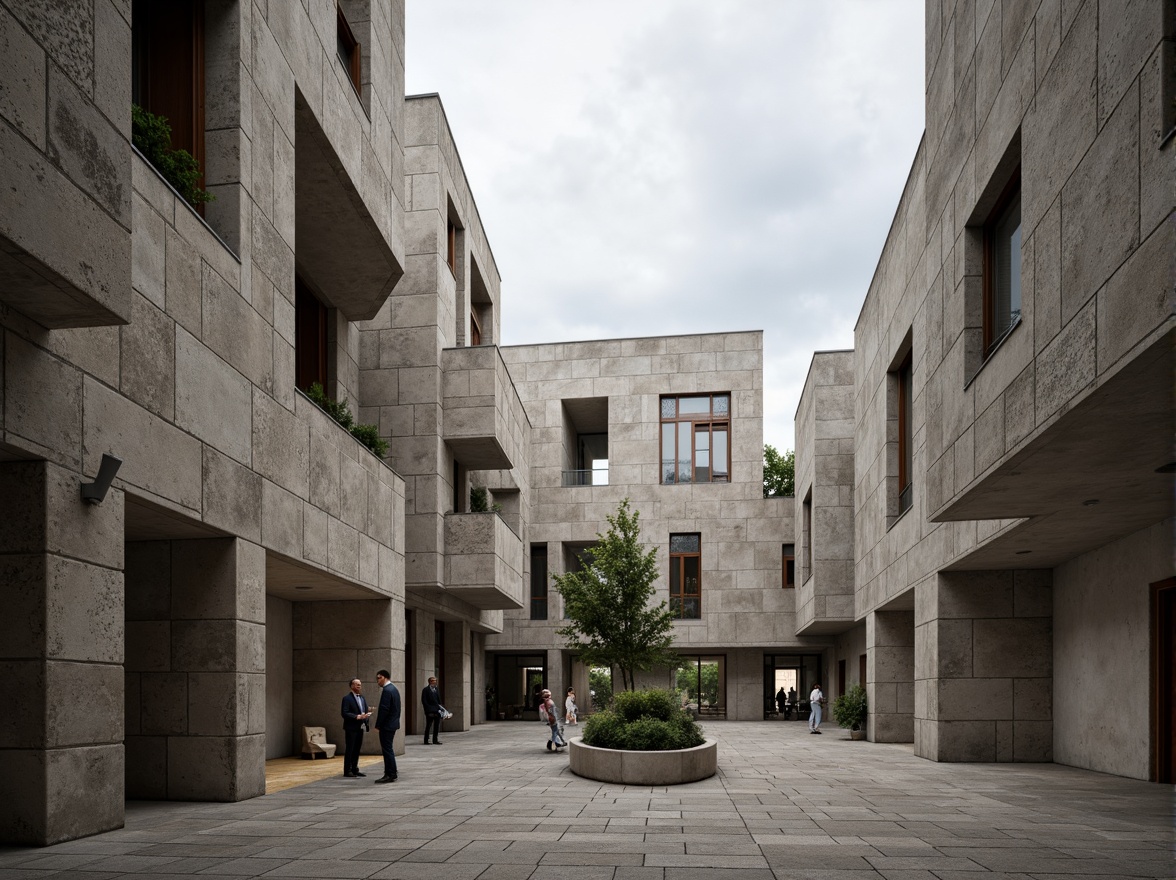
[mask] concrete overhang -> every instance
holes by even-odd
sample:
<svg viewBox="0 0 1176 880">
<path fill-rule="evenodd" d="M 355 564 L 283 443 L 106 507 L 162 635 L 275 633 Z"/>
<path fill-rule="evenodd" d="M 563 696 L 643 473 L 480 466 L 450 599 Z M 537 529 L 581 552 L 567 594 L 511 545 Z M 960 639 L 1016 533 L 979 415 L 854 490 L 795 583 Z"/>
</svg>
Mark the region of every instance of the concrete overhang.
<svg viewBox="0 0 1176 880">
<path fill-rule="evenodd" d="M 523 430 L 529 427 L 523 406 L 497 347 L 490 345 L 447 349 L 442 350 L 443 414 L 443 438 L 463 466 L 470 470 L 510 470 L 519 460 L 519 449 Z"/>
<path fill-rule="evenodd" d="M 306 102 L 298 94 L 295 115 L 296 137 L 295 162 L 295 215 L 296 264 L 300 274 L 307 278 L 325 303 L 340 310 L 349 321 L 373 319 L 405 271 L 356 186 Z"/>
<path fill-rule="evenodd" d="M 480 610 L 518 609 L 523 607 L 523 542 L 496 513 L 447 513 L 445 517 L 445 591 Z"/>
<path fill-rule="evenodd" d="M 929 519 L 934 522 L 1025 518 L 1025 522 L 1003 532 L 952 565 L 952 569 L 1044 568 L 1054 566 L 1175 514 L 1176 475 L 1170 468 L 1176 457 L 1174 438 L 1174 348 L 1176 330 L 1169 330 L 1107 380 L 992 470 L 984 474 Z"/>
</svg>

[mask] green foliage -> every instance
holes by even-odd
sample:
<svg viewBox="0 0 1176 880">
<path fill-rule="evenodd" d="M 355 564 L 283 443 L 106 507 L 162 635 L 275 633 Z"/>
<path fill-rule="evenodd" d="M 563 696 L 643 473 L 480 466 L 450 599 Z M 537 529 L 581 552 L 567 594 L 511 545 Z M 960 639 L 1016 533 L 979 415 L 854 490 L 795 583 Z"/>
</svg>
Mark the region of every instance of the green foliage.
<svg viewBox="0 0 1176 880">
<path fill-rule="evenodd" d="M 689 713 L 681 710 L 678 692 L 670 690 L 652 689 L 617 693 L 612 708 L 594 714 L 585 724 L 584 739 L 585 744 L 603 748 L 645 751 L 688 749 L 704 743 L 702 732 Z"/>
<path fill-rule="evenodd" d="M 658 575 L 655 549 L 644 553 L 639 542 L 639 512 L 631 510 L 628 498 L 621 502 L 616 514 L 606 517 L 610 527 L 590 550 L 591 562 L 578 571 L 553 576 L 556 589 L 563 598 L 569 624 L 556 632 L 567 640 L 566 646 L 588 666 L 619 667 L 625 690 L 633 690 L 635 672 L 659 666 L 678 666 L 678 657 L 673 651 L 673 618 L 664 601 L 655 606 L 650 605 Z"/>
<path fill-rule="evenodd" d="M 186 200 L 193 206 L 212 201 L 216 198 L 200 186 L 201 173 L 195 158 L 185 150 L 171 149 L 171 128 L 166 118 L 152 114 L 136 104 L 132 104 L 132 143 L 143 155 L 176 190 Z"/>
<path fill-rule="evenodd" d="M 480 513 L 491 512 L 500 513 L 502 510 L 502 504 L 495 502 L 491 504 L 488 490 L 484 487 L 472 486 L 470 492 L 470 512 Z"/>
<path fill-rule="evenodd" d="M 865 725 L 868 715 L 867 698 L 865 689 L 860 685 L 854 685 L 844 694 L 838 697 L 833 703 L 832 714 L 839 726 L 853 730 L 857 730 Z"/>
<path fill-rule="evenodd" d="M 719 670 L 717 662 L 704 662 L 700 664 L 693 662 L 678 669 L 676 679 L 678 689 L 687 695 L 689 701 L 699 704 L 717 705 L 718 701 L 719 681 Z"/>
<path fill-rule="evenodd" d="M 322 409 L 335 421 L 350 432 L 355 439 L 382 459 L 388 453 L 389 443 L 379 436 L 378 426 L 374 425 L 355 423 L 346 398 L 341 401 L 336 401 L 327 396 L 321 384 L 315 381 L 306 392 L 307 397 Z"/>
<path fill-rule="evenodd" d="M 763 490 L 763 497 L 793 496 L 795 492 L 795 453 L 791 450 L 787 450 L 783 453 L 778 452 L 773 446 L 765 444 L 764 449 Z"/>
<path fill-rule="evenodd" d="M 589 686 L 592 693 L 592 704 L 594 708 L 607 706 L 611 702 L 613 695 L 611 669 L 603 667 L 594 667 L 589 669 Z"/>
</svg>

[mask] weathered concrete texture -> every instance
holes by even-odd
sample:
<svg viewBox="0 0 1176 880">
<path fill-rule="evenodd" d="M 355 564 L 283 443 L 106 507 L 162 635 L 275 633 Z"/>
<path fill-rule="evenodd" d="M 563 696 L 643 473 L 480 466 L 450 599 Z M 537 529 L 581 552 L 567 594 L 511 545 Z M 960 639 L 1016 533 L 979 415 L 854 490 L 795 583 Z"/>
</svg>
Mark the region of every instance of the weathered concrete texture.
<svg viewBox="0 0 1176 880">
<path fill-rule="evenodd" d="M 450 513 L 445 518 L 446 565 L 444 590 L 479 609 L 518 609 L 523 607 L 523 548 L 521 540 L 496 513 Z"/>
</svg>

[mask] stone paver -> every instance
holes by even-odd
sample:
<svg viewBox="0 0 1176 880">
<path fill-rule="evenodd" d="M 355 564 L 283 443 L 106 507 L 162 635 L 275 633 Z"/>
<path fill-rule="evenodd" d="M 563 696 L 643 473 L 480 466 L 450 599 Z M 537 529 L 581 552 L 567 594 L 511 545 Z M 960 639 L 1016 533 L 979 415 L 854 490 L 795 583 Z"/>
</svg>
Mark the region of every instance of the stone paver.
<svg viewBox="0 0 1176 880">
<path fill-rule="evenodd" d="M 586 880 L 868 880 L 1041 880 L 1066 877 L 1176 878 L 1172 849 L 1173 788 L 1047 764 L 941 765 L 914 758 L 910 746 L 852 743 L 834 728 L 815 738 L 799 723 L 710 723 L 704 729 L 719 740 L 719 774 L 708 781 L 671 788 L 639 788 L 598 783 L 572 776 L 565 756 L 545 752 L 542 726 L 509 722 L 488 724 L 463 734 L 447 733 L 443 747 L 412 745 L 399 761 L 400 782 L 386 786 L 335 777 L 237 804 L 129 802 L 125 829 L 44 849 L 0 848 L 0 880 L 49 877 L 104 878 L 372 878 L 376 880 L 539 880 L 550 876 Z"/>
</svg>

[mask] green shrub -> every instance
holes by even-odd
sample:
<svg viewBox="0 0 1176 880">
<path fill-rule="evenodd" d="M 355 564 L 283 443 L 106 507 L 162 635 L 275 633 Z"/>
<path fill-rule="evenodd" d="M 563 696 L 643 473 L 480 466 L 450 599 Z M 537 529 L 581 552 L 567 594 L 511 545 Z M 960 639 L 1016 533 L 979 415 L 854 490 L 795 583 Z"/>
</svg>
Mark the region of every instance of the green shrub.
<svg viewBox="0 0 1176 880">
<path fill-rule="evenodd" d="M 868 713 L 866 691 L 859 685 L 854 685 L 844 694 L 835 700 L 832 709 L 833 716 L 839 726 L 853 730 L 858 730 L 866 724 Z"/>
<path fill-rule="evenodd" d="M 388 442 L 379 436 L 378 426 L 374 425 L 355 423 L 346 398 L 341 401 L 335 401 L 328 397 L 320 383 L 314 382 L 306 391 L 307 397 L 322 409 L 335 421 L 350 432 L 355 439 L 382 459 L 390 448 Z"/>
<path fill-rule="evenodd" d="M 138 105 L 132 104 L 132 143 L 179 194 L 193 206 L 212 201 L 216 198 L 200 186 L 201 172 L 195 158 L 185 150 L 171 149 L 171 128 L 166 118 L 150 113 Z"/>
<path fill-rule="evenodd" d="M 678 692 L 671 690 L 652 689 L 638 692 L 621 692 L 614 695 L 612 706 L 591 716 L 585 724 L 583 740 L 587 745 L 604 748 L 644 751 L 677 750 L 690 748 L 703 744 L 704 740 L 701 730 L 690 714 L 681 708 Z"/>
</svg>

